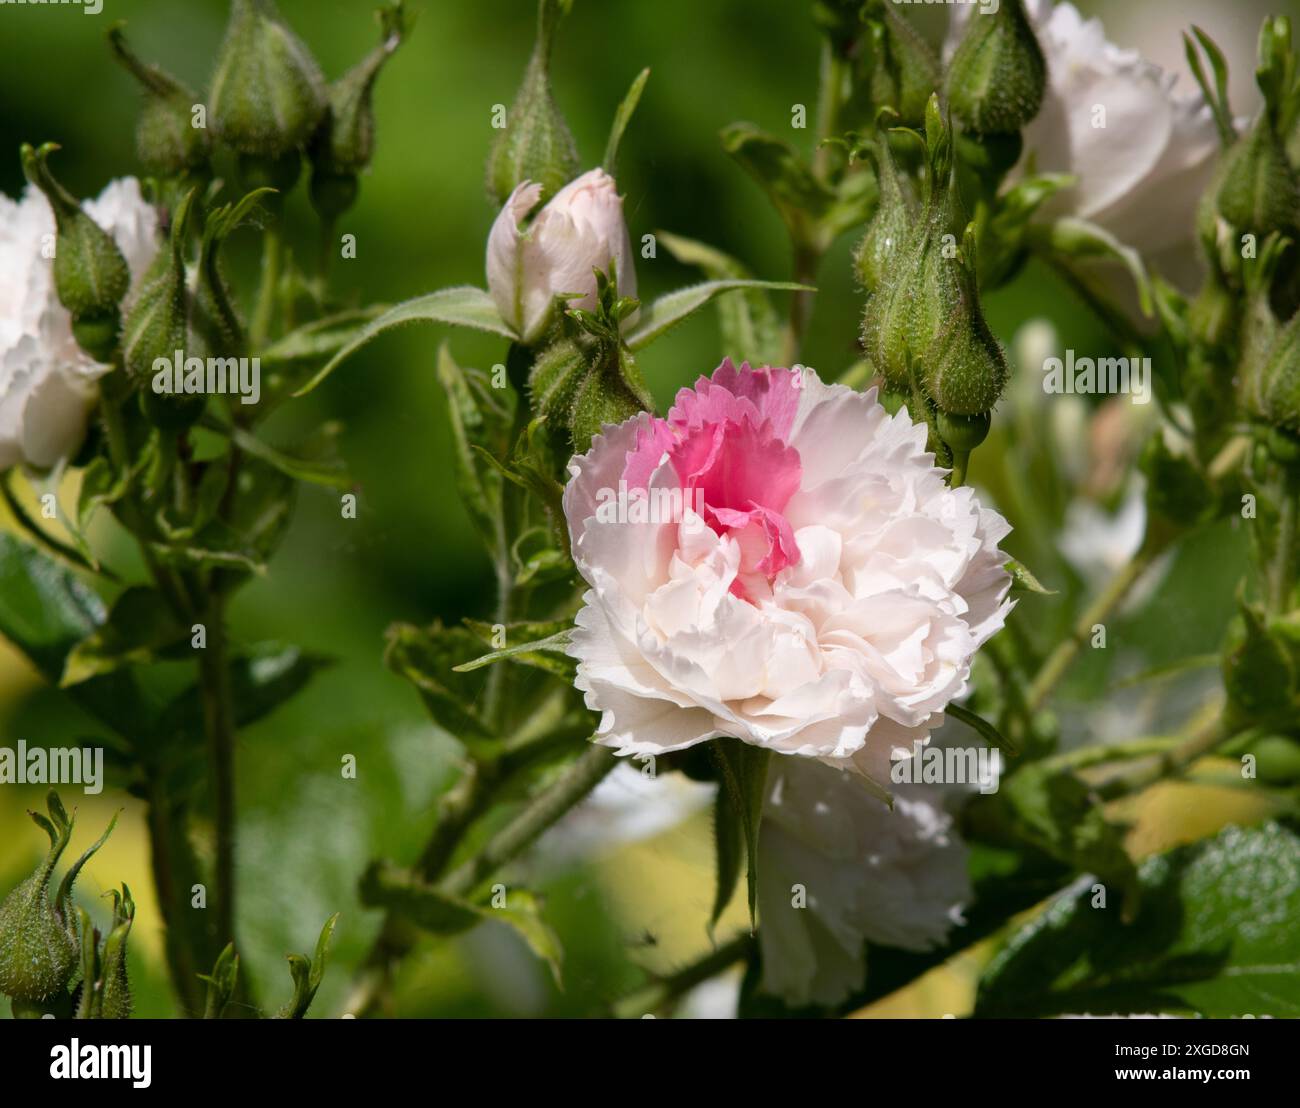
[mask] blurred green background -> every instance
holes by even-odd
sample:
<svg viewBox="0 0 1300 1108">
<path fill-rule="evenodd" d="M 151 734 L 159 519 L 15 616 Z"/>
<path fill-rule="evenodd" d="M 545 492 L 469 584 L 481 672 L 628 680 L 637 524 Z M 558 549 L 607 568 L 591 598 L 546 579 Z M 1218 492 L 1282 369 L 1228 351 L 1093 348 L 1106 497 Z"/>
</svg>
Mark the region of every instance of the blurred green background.
<svg viewBox="0 0 1300 1108">
<path fill-rule="evenodd" d="M 455 746 L 429 726 L 412 689 L 381 665 L 382 632 L 391 621 L 455 620 L 489 611 L 490 573 L 454 492 L 445 408 L 433 371 L 437 343 L 449 336 L 461 364 L 488 366 L 504 358 L 503 344 L 486 336 L 411 328 L 366 348 L 311 396 L 278 413 L 266 433 L 285 442 L 327 419 L 343 420 L 342 451 L 361 488 L 359 519 L 342 522 L 334 493 L 304 487 L 290 538 L 265 577 L 240 593 L 231 614 L 236 638 L 289 640 L 339 659 L 294 702 L 239 737 L 240 925 L 244 958 L 268 1007 L 288 997 L 285 952 L 310 949 L 323 919 L 341 910 L 333 963 L 313 1014 L 335 1014 L 379 920 L 356 903 L 355 879 L 373 856 L 413 859 L 432 819 L 435 796 L 455 775 Z M 621 151 L 618 179 L 633 240 L 659 228 L 709 241 L 743 260 L 761 278 L 786 279 L 791 262 L 782 226 L 755 186 L 720 150 L 721 126 L 742 119 L 802 141 L 809 132 L 789 132 L 792 104 L 815 102 L 818 41 L 805 0 L 577 0 L 554 55 L 556 94 L 588 165 L 599 159 L 614 109 L 640 67 L 651 66 L 650 82 Z M 483 244 L 494 214 L 482 182 L 493 104 L 511 102 L 531 45 L 535 5 L 529 0 L 416 0 L 416 29 L 377 83 L 377 152 L 357 205 L 338 228 L 357 237 L 357 259 L 335 264 L 335 291 L 354 290 L 361 302 L 392 302 L 451 284 L 483 283 Z M 400 1015 L 577 1014 L 638 981 L 630 957 L 661 969 L 704 947 L 712 867 L 707 821 L 701 820 L 550 881 L 548 913 L 566 942 L 566 988 L 561 994 L 511 936 L 486 927 L 461 940 L 422 947 L 403 980 Z M 54 169 L 78 196 L 94 195 L 110 178 L 138 172 L 131 141 L 138 99 L 134 84 L 109 58 L 103 32 L 120 18 L 136 51 L 202 89 L 226 21 L 224 0 L 108 0 L 94 18 L 75 7 L 0 7 L 0 189 L 14 197 L 23 189 L 18 143 L 60 142 Z M 1225 532 L 1205 538 L 1181 557 L 1153 620 L 1133 615 L 1129 645 L 1152 658 L 1215 650 L 1241 563 L 1239 539 Z M 89 842 L 117 806 L 127 807 L 121 826 L 82 879 L 85 900 L 125 878 L 141 902 L 132 944 L 138 1014 L 173 1014 L 162 971 L 139 802 L 108 791 L 99 798 L 67 796 L 81 808 L 74 851 Z M 1249 110 L 1254 36 L 1267 3 L 1081 4 L 1106 19 L 1111 39 L 1180 68 L 1179 29 L 1194 21 L 1206 26 L 1233 60 L 1237 110 Z M 0 642 L 0 742 L 34 736 L 76 744 L 95 731 Z M 854 360 L 860 299 L 849 276 L 849 236 L 825 260 L 804 362 L 833 378 Z M 987 305 L 994 330 L 1008 345 L 1025 319 L 1049 316 L 1064 346 L 1104 349 L 1105 335 L 1048 274 L 1032 269 Z M 369 0 L 280 0 L 281 11 L 334 77 L 369 50 L 377 33 Z M 715 317 L 704 312 L 656 344 L 641 361 L 659 401 L 715 366 L 721 354 Z M 7 891 L 35 862 L 44 837 L 23 816 L 40 790 L 5 787 L 0 796 L 0 891 Z M 660 251 L 657 260 L 637 259 L 641 295 L 648 298 L 698 278 Z M 966 985 L 957 980 L 920 991 L 901 1011 L 920 1015 L 956 1010 Z M 300 188 L 289 204 L 290 235 L 311 265 L 316 225 Z M 234 240 L 236 285 L 247 299 L 255 283 L 252 234 Z M 1083 666 L 1074 686 L 1077 695 L 1106 696 L 1110 658 Z M 1040 606 L 1044 628 L 1058 625 L 1080 583 L 1055 576 L 1065 598 Z M 1000 462 L 996 448 L 977 456 L 972 478 L 998 490 Z M 913 8 L 932 39 L 942 34 L 942 10 Z M 342 755 L 357 756 L 358 780 L 340 779 Z M 111 550 L 121 541 L 103 524 L 96 538 Z"/>
</svg>

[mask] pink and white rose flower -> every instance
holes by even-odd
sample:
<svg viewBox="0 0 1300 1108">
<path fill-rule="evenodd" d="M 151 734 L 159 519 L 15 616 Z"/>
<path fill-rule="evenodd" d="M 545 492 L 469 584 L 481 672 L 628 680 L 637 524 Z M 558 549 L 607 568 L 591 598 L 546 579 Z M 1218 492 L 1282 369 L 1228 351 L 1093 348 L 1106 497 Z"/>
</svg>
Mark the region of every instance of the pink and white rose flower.
<svg viewBox="0 0 1300 1108">
<path fill-rule="evenodd" d="M 712 376 L 680 391 L 666 419 L 643 413 L 596 436 L 589 451 L 572 459 L 564 502 L 576 565 L 589 586 L 568 651 L 578 660 L 577 685 L 601 720 L 595 740 L 624 754 L 665 754 L 720 736 L 854 770 L 886 790 L 891 751 L 906 749 L 940 725 L 948 702 L 966 692 L 972 655 L 1006 620 L 1010 580 L 998 544 L 1010 527 L 967 488 L 951 488 L 925 448 L 927 431 L 902 412 L 891 416 L 871 393 L 822 383 L 811 369 L 736 367 L 727 359 Z"/>
</svg>

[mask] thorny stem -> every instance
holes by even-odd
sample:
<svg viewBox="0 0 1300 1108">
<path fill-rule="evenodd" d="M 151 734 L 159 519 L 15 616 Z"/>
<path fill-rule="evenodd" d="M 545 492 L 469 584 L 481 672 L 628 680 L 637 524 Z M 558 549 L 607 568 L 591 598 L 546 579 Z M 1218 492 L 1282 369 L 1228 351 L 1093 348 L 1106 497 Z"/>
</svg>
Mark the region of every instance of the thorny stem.
<svg viewBox="0 0 1300 1108">
<path fill-rule="evenodd" d="M 1289 606 L 1297 537 L 1297 501 L 1300 497 L 1300 482 L 1294 475 L 1295 471 L 1287 467 L 1278 482 L 1279 515 L 1271 566 L 1267 567 L 1269 609 L 1274 613 L 1283 614 Z"/>
</svg>

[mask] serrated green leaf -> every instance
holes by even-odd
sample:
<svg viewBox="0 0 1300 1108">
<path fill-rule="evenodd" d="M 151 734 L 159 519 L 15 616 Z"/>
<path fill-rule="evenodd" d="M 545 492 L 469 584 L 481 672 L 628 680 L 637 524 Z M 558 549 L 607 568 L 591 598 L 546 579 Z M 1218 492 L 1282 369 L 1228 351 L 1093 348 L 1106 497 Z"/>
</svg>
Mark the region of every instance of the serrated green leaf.
<svg viewBox="0 0 1300 1108">
<path fill-rule="evenodd" d="M 779 317 L 765 291 L 757 289 L 744 289 L 718 296 L 716 304 L 721 327 L 723 350 L 732 357 L 750 361 L 757 365 L 775 364 L 779 360 L 781 349 L 781 327 Z M 734 258 L 704 243 L 668 232 L 657 231 L 656 238 L 678 262 L 699 267 L 707 277 L 715 280 L 736 279 L 743 280 L 752 279 L 752 275 L 744 265 Z"/>
<path fill-rule="evenodd" d="M 505 457 L 508 450 L 518 399 L 512 387 L 493 389 L 490 376 L 480 370 L 460 367 L 451 356 L 448 345 L 444 342 L 439 349 L 437 363 L 438 378 L 446 393 L 453 432 L 457 489 L 476 527 L 495 560 L 504 557 L 505 534 L 503 518 L 502 475 L 494 465 L 484 465 L 482 454 L 494 459 Z"/>
<path fill-rule="evenodd" d="M 361 880 L 360 893 L 362 902 L 373 907 L 381 907 L 400 915 L 423 929 L 439 935 L 451 935 L 461 933 L 485 921 L 501 922 L 514 929 L 537 956 L 547 963 L 559 986 L 562 957 L 562 949 L 558 937 L 542 918 L 538 899 L 526 890 L 506 889 L 497 894 L 504 899 L 502 906 L 479 906 L 447 893 L 423 880 L 411 871 L 387 862 L 378 862 L 371 865 Z"/>
<path fill-rule="evenodd" d="M 66 688 L 125 666 L 151 663 L 188 638 L 191 630 L 181 622 L 161 594 L 149 588 L 137 586 L 127 589 L 115 602 L 106 622 L 75 646 L 67 655 L 59 685 Z"/>
<path fill-rule="evenodd" d="M 450 733 L 465 741 L 492 737 L 492 731 L 479 712 L 478 703 L 486 683 L 486 674 L 463 674 L 455 669 L 460 663 L 473 659 L 481 649 L 479 640 L 466 628 L 446 628 L 438 623 L 424 629 L 400 623 L 389 627 L 384 659 L 389 668 L 414 684 L 433 720 Z"/>
<path fill-rule="evenodd" d="M 752 280 L 717 280 L 693 285 L 662 296 L 643 309 L 635 330 L 626 338 L 629 349 L 639 350 L 703 307 L 718 295 L 735 290 L 754 289 L 789 291 L 817 291 L 813 287 L 790 282 L 779 282 Z"/>
<path fill-rule="evenodd" d="M 464 326 L 514 339 L 514 334 L 501 319 L 489 292 L 472 286 L 457 286 L 418 297 L 393 307 L 365 327 L 335 354 L 310 381 L 296 392 L 294 396 L 302 396 L 314 390 L 345 359 L 378 336 L 396 327 L 419 322 Z"/>
<path fill-rule="evenodd" d="M 576 662 L 565 654 L 572 629 L 572 620 L 509 624 L 505 626 L 506 642 L 517 639 L 524 640 L 480 656 L 455 667 L 455 672 L 468 673 L 503 659 L 545 670 L 571 682 L 576 672 Z M 484 643 L 491 645 L 496 637 L 493 625 L 475 620 L 465 620 L 466 624 Z"/>
<path fill-rule="evenodd" d="M 1064 1013 L 1117 1013 L 1187 1011 L 1209 1018 L 1252 1017 L 1300 1018 L 1300 883 L 1300 840 L 1291 829 L 1272 823 L 1256 829 L 1227 828 L 1214 838 L 1147 859 L 1137 871 L 1142 908 L 1132 923 L 1124 924 L 1114 907 L 1093 907 L 1092 881 L 1074 886 L 1016 932 L 988 965 L 979 985 L 976 1016 L 1040 1016 Z"/>
</svg>

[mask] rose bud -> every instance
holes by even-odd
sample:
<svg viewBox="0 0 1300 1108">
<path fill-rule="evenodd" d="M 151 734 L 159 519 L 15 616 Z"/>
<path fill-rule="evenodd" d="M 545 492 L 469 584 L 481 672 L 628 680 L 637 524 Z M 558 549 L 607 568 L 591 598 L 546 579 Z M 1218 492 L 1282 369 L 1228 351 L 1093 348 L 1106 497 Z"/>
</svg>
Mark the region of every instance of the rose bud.
<svg viewBox="0 0 1300 1108">
<path fill-rule="evenodd" d="M 510 196 L 490 231 L 486 262 L 489 289 L 504 321 L 511 326 L 523 344 L 532 346 L 541 339 L 553 317 L 554 298 L 561 294 L 579 294 L 568 300 L 571 307 L 590 310 L 596 305 L 596 270 L 608 272 L 612 264 L 617 271 L 620 297 L 635 297 L 636 281 L 630 240 L 614 179 L 597 167 L 566 185 L 526 225 L 525 220 L 543 194 L 541 184 L 523 181 Z"/>
<path fill-rule="evenodd" d="M 192 108 L 199 99 L 193 91 L 157 66 L 144 63 L 129 49 L 119 23 L 107 33 L 115 57 L 138 81 L 144 93 L 144 103 L 136 129 L 137 154 L 147 170 L 158 177 L 177 176 L 206 167 L 210 158 L 211 140 L 207 128 L 193 126 Z"/>
<path fill-rule="evenodd" d="M 906 126 L 919 126 L 923 122 L 926 104 L 931 94 L 941 86 L 939 62 L 923 39 L 894 9 L 894 5 L 883 0 L 872 0 L 863 8 L 867 28 L 866 47 L 862 52 L 858 66 L 870 88 L 872 106 L 876 108 L 887 106 L 895 110 Z"/>
<path fill-rule="evenodd" d="M 1046 65 L 1043 52 L 1019 0 L 1003 0 L 995 14 L 969 19 L 967 31 L 952 59 L 947 84 L 951 112 L 967 127 L 978 134 L 1005 134 L 1018 132 L 1039 113 L 1046 84 Z"/>
<path fill-rule="evenodd" d="M 48 154 L 59 147 L 47 143 L 37 150 L 25 143 L 20 150 L 23 166 L 28 180 L 45 194 L 53 211 L 57 230 L 53 268 L 54 284 L 59 301 L 72 314 L 74 336 L 90 345 L 83 347 L 96 360 L 107 360 L 115 344 L 119 303 L 128 291 L 131 275 L 126 261 L 113 238 L 88 216 L 77 201 L 54 179 L 47 166 Z"/>
<path fill-rule="evenodd" d="M 310 152 L 313 168 L 310 189 L 313 206 L 325 219 L 335 218 L 353 205 L 357 192 L 357 176 L 371 161 L 374 145 L 373 86 L 383 66 L 401 44 L 408 30 L 407 16 L 401 0 L 376 12 L 381 24 L 381 42 L 360 62 L 329 87 L 327 109 L 312 139 Z"/>
<path fill-rule="evenodd" d="M 901 186 L 888 143 L 883 137 L 877 148 L 869 151 L 868 156 L 874 165 L 879 185 L 879 199 L 876 211 L 854 254 L 854 271 L 863 289 L 870 295 L 880 288 L 891 268 L 897 266 L 903 246 L 910 233 L 913 216 Z"/>
<path fill-rule="evenodd" d="M 217 137 L 240 155 L 240 175 L 247 189 L 266 186 L 286 192 L 297 179 L 300 166 L 298 150 L 311 136 L 326 109 L 326 86 L 321 70 L 308 49 L 279 16 L 272 0 L 232 0 L 231 17 L 212 80 L 209 102 L 212 127 Z"/>
<path fill-rule="evenodd" d="M 523 183 L 534 182 L 540 187 L 539 196 L 551 198 L 578 173 L 579 161 L 576 146 L 568 126 L 555 103 L 550 86 L 549 67 L 555 27 L 561 15 L 559 0 L 539 0 L 538 31 L 535 46 L 520 87 L 506 117 L 506 126 L 495 142 L 487 163 L 487 185 L 489 193 L 501 204 L 507 204 Z"/>
<path fill-rule="evenodd" d="M 171 395 L 154 388 L 155 377 L 162 376 L 154 363 L 164 361 L 171 367 L 177 358 L 184 358 L 188 344 L 192 299 L 188 288 L 184 251 L 189 213 L 195 194 L 192 190 L 174 215 L 169 248 L 160 251 L 133 300 L 123 325 L 122 344 L 123 362 L 127 373 L 140 393 L 145 413 L 154 425 L 169 430 L 181 430 L 193 424 L 205 408 L 205 395 Z"/>
</svg>

